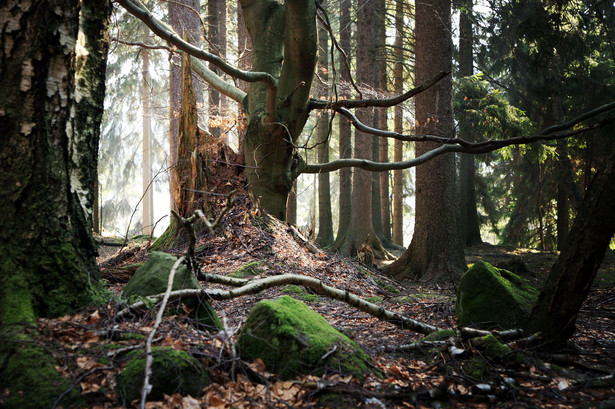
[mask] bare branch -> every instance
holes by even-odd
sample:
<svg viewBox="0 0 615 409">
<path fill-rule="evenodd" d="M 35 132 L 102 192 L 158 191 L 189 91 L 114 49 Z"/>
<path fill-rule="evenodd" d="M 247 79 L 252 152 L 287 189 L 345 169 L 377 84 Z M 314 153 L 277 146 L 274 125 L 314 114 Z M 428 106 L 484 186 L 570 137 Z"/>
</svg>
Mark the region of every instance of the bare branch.
<svg viewBox="0 0 615 409">
<path fill-rule="evenodd" d="M 231 65 L 215 54 L 209 53 L 185 41 L 170 27 L 156 18 L 139 0 L 117 0 L 128 12 L 139 19 L 150 28 L 152 32 L 176 47 L 194 57 L 211 63 L 217 66 L 223 72 L 231 76 L 247 82 L 264 82 L 267 89 L 267 113 L 268 117 L 275 117 L 275 101 L 277 82 L 269 73 L 263 72 L 253 72 L 241 70 Z"/>
<path fill-rule="evenodd" d="M 432 135 L 403 135 L 393 132 L 389 132 L 370 127 L 362 123 L 349 111 L 342 108 L 336 111 L 350 118 L 353 123 L 360 131 L 383 137 L 389 137 L 406 141 L 422 142 L 429 141 L 442 143 L 443 145 L 416 158 L 400 162 L 381 163 L 363 159 L 341 159 L 322 164 L 314 164 L 310 165 L 303 163 L 296 168 L 296 173 L 312 173 L 329 172 L 348 167 L 356 167 L 371 171 L 385 171 L 412 168 L 445 153 L 458 152 L 473 154 L 487 153 L 507 146 L 527 144 L 545 140 L 555 140 L 573 136 L 599 128 L 615 121 L 615 117 L 610 117 L 585 127 L 567 132 L 559 132 L 568 129 L 586 120 L 611 110 L 615 109 L 615 101 L 582 114 L 561 124 L 551 126 L 535 134 L 501 140 L 491 140 L 479 142 L 469 142 L 457 137 L 443 137 Z"/>
<path fill-rule="evenodd" d="M 329 101 L 312 99 L 310 102 L 310 109 L 329 109 L 338 110 L 341 108 L 352 108 L 375 107 L 390 107 L 402 103 L 412 97 L 426 90 L 437 83 L 445 77 L 450 74 L 450 70 L 449 72 L 441 72 L 418 86 L 396 97 L 387 99 L 371 99 L 345 100 Z"/>
</svg>

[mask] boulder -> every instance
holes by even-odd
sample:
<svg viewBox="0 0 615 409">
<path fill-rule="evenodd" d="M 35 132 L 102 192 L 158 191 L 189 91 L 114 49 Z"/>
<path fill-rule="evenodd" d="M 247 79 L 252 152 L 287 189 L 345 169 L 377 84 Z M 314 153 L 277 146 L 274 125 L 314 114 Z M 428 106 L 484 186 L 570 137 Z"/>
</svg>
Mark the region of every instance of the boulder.
<svg viewBox="0 0 615 409">
<path fill-rule="evenodd" d="M 252 309 L 238 337 L 238 344 L 241 357 L 247 360 L 261 358 L 269 371 L 276 373 L 282 379 L 290 379 L 299 374 L 322 374 L 327 371 L 349 374 L 360 375 L 368 371 L 369 356 L 349 338 L 335 329 L 320 315 L 303 303 L 288 296 L 283 296 L 277 299 L 260 301 Z"/>
<path fill-rule="evenodd" d="M 152 388 L 147 400 L 163 400 L 164 394 L 171 395 L 178 392 L 182 395 L 200 396 L 203 388 L 211 383 L 208 372 L 198 360 L 184 351 L 179 351 L 172 348 L 153 348 L 152 353 L 153 357 L 152 372 L 150 378 Z M 130 402 L 139 398 L 143 384 L 145 363 L 146 358 L 144 351 L 133 351 L 128 355 L 129 361 L 125 368 L 117 377 L 117 392 L 126 407 L 130 406 Z"/>
<path fill-rule="evenodd" d="M 178 258 L 174 256 L 163 252 L 152 251 L 147 261 L 136 271 L 131 279 L 127 284 L 122 294 L 125 299 L 134 296 L 139 296 L 144 297 L 164 293 L 167 287 L 170 272 Z M 198 319 L 200 324 L 211 330 L 220 330 L 222 326 L 217 316 L 210 303 L 202 297 L 200 299 L 196 297 L 183 297 L 182 301 L 186 306 L 188 310 L 192 310 Z M 181 264 L 176 271 L 173 282 L 172 290 L 191 289 L 200 289 L 199 282 L 185 264 Z"/>
<path fill-rule="evenodd" d="M 490 323 L 503 328 L 511 328 L 522 327 L 529 316 L 531 310 L 537 299 L 538 292 L 534 287 L 530 286 L 526 280 L 506 270 L 497 268 L 483 261 L 477 261 L 461 278 L 457 292 L 456 313 L 460 325 L 464 326 L 479 323 Z"/>
</svg>

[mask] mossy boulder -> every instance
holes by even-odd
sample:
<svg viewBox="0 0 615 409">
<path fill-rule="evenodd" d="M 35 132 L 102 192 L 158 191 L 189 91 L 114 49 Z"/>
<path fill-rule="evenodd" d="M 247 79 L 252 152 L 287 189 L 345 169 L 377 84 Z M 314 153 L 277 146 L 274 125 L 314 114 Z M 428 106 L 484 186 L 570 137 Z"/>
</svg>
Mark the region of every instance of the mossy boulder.
<svg viewBox="0 0 615 409">
<path fill-rule="evenodd" d="M 249 278 L 257 275 L 263 272 L 263 269 L 259 267 L 259 262 L 252 262 L 247 264 L 246 264 L 241 267 L 229 275 L 230 277 L 237 278 Z"/>
<path fill-rule="evenodd" d="M 538 292 L 534 287 L 530 286 L 526 280 L 506 270 L 497 268 L 483 261 L 477 261 L 462 277 L 457 291 L 456 314 L 460 325 L 464 326 L 475 323 L 492 322 L 503 328 L 509 328 L 522 327 L 529 316 L 531 310 L 537 299 Z"/>
<path fill-rule="evenodd" d="M 260 301 L 252 309 L 238 337 L 238 344 L 241 356 L 245 359 L 261 358 L 269 371 L 276 373 L 281 379 L 290 379 L 299 374 L 323 374 L 326 370 L 348 374 L 361 375 L 369 370 L 368 364 L 369 356 L 349 338 L 335 329 L 320 315 L 301 302 L 288 296 L 283 296 L 277 299 Z"/>
<path fill-rule="evenodd" d="M 152 353 L 153 357 L 152 372 L 150 378 L 152 389 L 148 396 L 148 400 L 162 400 L 164 394 L 171 395 L 178 392 L 183 395 L 200 396 L 203 388 L 211 383 L 208 372 L 198 360 L 184 351 L 179 351 L 172 348 L 153 348 Z M 134 351 L 128 355 L 129 361 L 126 367 L 117 377 L 117 392 L 125 405 L 129 406 L 130 402 L 139 398 L 143 384 L 145 363 L 146 357 L 143 351 Z"/>
<path fill-rule="evenodd" d="M 175 256 L 162 252 L 152 251 L 148 259 L 135 273 L 131 279 L 127 284 L 122 294 L 125 299 L 134 296 L 140 296 L 144 297 L 164 293 L 166 290 L 170 273 L 177 259 Z M 200 323 L 208 329 L 213 330 L 220 330 L 222 326 L 217 316 L 210 303 L 206 300 L 195 297 L 185 297 L 181 299 L 189 310 L 193 310 Z M 176 271 L 173 282 L 172 290 L 191 289 L 200 289 L 199 282 L 185 264 L 181 264 Z"/>
</svg>

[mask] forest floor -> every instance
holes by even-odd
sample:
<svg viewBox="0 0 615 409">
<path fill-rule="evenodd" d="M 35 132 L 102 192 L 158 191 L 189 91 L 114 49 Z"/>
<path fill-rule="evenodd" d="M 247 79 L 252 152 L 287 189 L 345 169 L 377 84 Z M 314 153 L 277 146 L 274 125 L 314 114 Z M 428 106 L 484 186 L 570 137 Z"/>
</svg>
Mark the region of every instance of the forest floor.
<svg viewBox="0 0 615 409">
<path fill-rule="evenodd" d="M 343 408 L 439 408 L 443 407 L 498 408 L 615 408 L 615 252 L 608 251 L 590 294 L 579 314 L 576 331 L 567 349 L 553 350 L 517 343 L 510 346 L 525 359 L 511 359 L 512 354 L 496 357 L 486 355 L 472 345 L 472 340 L 457 340 L 455 344 L 405 349 L 401 347 L 423 339 L 422 335 L 379 320 L 344 303 L 327 298 L 296 286 L 278 287 L 226 301 L 212 301 L 213 307 L 223 321 L 226 330 L 213 334 L 197 330 L 187 314 L 166 315 L 157 331 L 154 345 L 170 347 L 188 352 L 199 359 L 210 372 L 212 383 L 198 396 L 167 395 L 163 401 L 147 401 L 146 408 Z M 214 235 L 207 234 L 198 241 L 195 254 L 201 271 L 226 276 L 249 264 L 253 279 L 291 273 L 317 278 L 329 286 L 345 290 L 404 316 L 442 328 L 456 329 L 454 285 L 438 286 L 392 280 L 377 269 L 314 247 L 285 224 L 262 213 L 244 196 L 240 195 L 234 206 L 223 217 Z M 58 370 L 74 381 L 72 392 L 80 391 L 82 407 L 95 408 L 139 407 L 138 401 L 122 402 L 116 390 L 116 378 L 126 365 L 126 353 L 135 350 L 145 352 L 145 339 L 154 326 L 156 307 L 120 317 L 118 311 L 126 306 L 120 295 L 126 283 L 149 254 L 150 239 L 142 238 L 123 247 L 101 246 L 99 262 L 105 280 L 95 291 L 95 304 L 77 314 L 56 319 L 39 319 L 39 328 L 48 349 L 58 356 Z M 245 362 L 237 358 L 233 347 L 237 334 L 254 303 L 282 295 L 289 295 L 302 301 L 325 317 L 329 323 L 354 339 L 371 357 L 371 365 L 380 373 L 362 378 L 326 373 L 321 376 L 305 375 L 286 382 L 269 373 L 261 361 Z M 466 250 L 468 266 L 481 259 L 496 265 L 511 261 L 528 268 L 523 275 L 538 287 L 557 257 L 557 253 L 487 245 L 480 245 Z M 208 190 L 224 194 L 243 185 L 242 176 L 233 167 L 223 167 L 226 174 L 209 180 Z M 213 209 L 223 208 L 224 196 L 213 196 L 209 203 Z M 57 407 L 70 407 L 71 399 L 59 397 Z M 207 288 L 224 288 L 217 284 L 201 283 Z M 186 251 L 184 247 L 170 252 L 179 255 Z"/>
<path fill-rule="evenodd" d="M 379 320 L 342 302 L 331 300 L 295 286 L 279 287 L 227 301 L 213 302 L 214 308 L 225 323 L 225 331 L 215 334 L 197 331 L 186 315 L 165 316 L 154 345 L 172 347 L 189 352 L 200 359 L 210 371 L 213 383 L 205 388 L 201 396 L 171 395 L 162 401 L 146 403 L 148 408 L 253 408 L 361 407 L 365 408 L 500 407 L 606 408 L 615 406 L 615 254 L 610 250 L 577 322 L 577 330 L 569 348 L 557 351 L 532 348 L 513 347 L 528 358 L 522 361 L 484 356 L 467 341 L 458 341 L 454 355 L 450 345 L 402 350 L 400 346 L 421 339 L 421 335 Z M 245 200 L 227 213 L 215 235 L 207 235 L 197 243 L 196 257 L 203 272 L 227 276 L 251 262 L 255 278 L 291 273 L 314 277 L 331 286 L 348 291 L 408 317 L 443 328 L 456 328 L 454 289 L 392 280 L 378 270 L 307 245 L 285 224 L 262 214 Z M 99 261 L 102 272 L 110 287 L 99 291 L 98 304 L 73 316 L 39 320 L 39 326 L 49 349 L 54 350 L 62 363 L 58 368 L 71 379 L 85 401 L 86 408 L 138 407 L 138 402 L 126 403 L 120 401 L 115 389 L 116 377 L 125 365 L 127 350 L 144 350 L 144 338 L 151 331 L 155 318 L 155 308 L 129 316 L 117 317 L 117 311 L 123 307 L 118 297 L 127 281 L 148 254 L 146 241 L 132 242 L 118 253 L 118 248 L 104 247 Z M 266 371 L 261 362 L 244 362 L 235 357 L 232 346 L 237 333 L 253 305 L 261 299 L 273 298 L 285 294 L 300 299 L 353 339 L 371 356 L 372 364 L 383 376 L 370 375 L 363 379 L 333 374 L 302 376 L 290 381 L 282 381 Z M 556 258 L 556 253 L 482 245 L 467 250 L 468 265 L 480 259 L 496 264 L 503 261 L 520 260 L 529 268 L 528 279 L 538 284 Z M 484 361 L 480 376 L 476 375 L 476 359 Z M 57 407 L 70 406 L 65 399 Z M 333 394 L 337 400 L 327 404 Z M 220 286 L 202 283 L 211 288 Z"/>
</svg>

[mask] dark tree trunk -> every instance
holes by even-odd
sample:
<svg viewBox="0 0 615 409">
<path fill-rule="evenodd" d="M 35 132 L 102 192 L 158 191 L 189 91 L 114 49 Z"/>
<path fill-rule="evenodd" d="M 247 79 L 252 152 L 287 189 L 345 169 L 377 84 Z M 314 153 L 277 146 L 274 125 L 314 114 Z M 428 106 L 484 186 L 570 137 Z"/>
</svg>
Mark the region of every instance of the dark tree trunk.
<svg viewBox="0 0 615 409">
<path fill-rule="evenodd" d="M 326 247 L 332 244 L 334 240 L 331 204 L 330 181 L 329 173 L 325 172 L 318 175 L 318 233 L 316 241 L 321 247 Z M 322 81 L 318 85 L 318 93 L 320 98 L 327 98 L 329 91 L 327 83 L 328 79 L 329 62 L 328 56 L 330 51 L 328 44 L 328 35 L 326 30 L 322 25 L 319 29 L 319 57 L 318 74 Z M 318 119 L 317 132 L 317 151 L 319 163 L 324 163 L 329 161 L 329 151 L 330 119 L 327 111 L 323 111 Z"/>
<path fill-rule="evenodd" d="M 226 57 L 226 0 L 208 0 L 207 4 L 208 14 L 207 22 L 208 24 L 208 41 L 210 52 L 223 58 Z M 219 139 L 222 135 L 221 129 L 223 116 L 222 108 L 225 103 L 225 98 L 210 85 L 208 94 L 209 98 L 209 104 L 208 108 L 209 116 L 209 124 L 208 128 L 213 137 Z M 209 68 L 216 73 L 220 75 L 220 70 L 213 64 L 209 64 Z"/>
<path fill-rule="evenodd" d="M 563 344 L 574 332 L 578 313 L 589 292 L 594 278 L 615 231 L 615 183 L 615 145 L 610 138 L 609 147 L 605 152 L 606 157 L 588 188 L 582 205 L 570 231 L 566 242 L 547 278 L 527 325 L 528 333 L 541 332 L 547 341 L 559 345 Z"/>
<path fill-rule="evenodd" d="M 266 104 L 266 86 L 262 83 L 252 83 L 247 96 L 247 130 L 245 136 L 246 172 L 249 188 L 255 199 L 259 200 L 264 209 L 277 218 L 285 221 L 287 199 L 296 175 L 293 167 L 296 163 L 293 154 L 294 145 L 305 124 L 309 113 L 308 102 L 317 56 L 316 3 L 299 0 L 288 0 L 283 5 L 273 0 L 256 2 L 242 0 L 243 14 L 253 45 L 253 71 L 266 72 L 278 80 L 276 104 L 275 118 L 267 119 Z"/>
<path fill-rule="evenodd" d="M 0 265 L 0 389 L 9 393 L 3 404 L 5 408 L 26 408 L 51 407 L 55 399 L 67 386 L 55 372 L 50 356 L 30 342 L 36 333 L 34 319 L 39 316 L 50 317 L 66 314 L 84 305 L 89 300 L 88 281 L 97 279 L 96 251 L 92 238 L 92 213 L 97 175 L 98 144 L 105 88 L 104 84 L 111 3 L 106 1 L 85 0 L 81 2 L 51 0 L 34 6 L 24 2 L 2 3 L 0 10 L 3 20 L 0 30 L 3 45 L 0 51 L 0 123 L 3 139 L 0 147 L 0 211 L 3 216 L 0 223 L 0 250 L 3 255 Z M 81 26 L 80 47 L 75 47 Z"/>
<path fill-rule="evenodd" d="M 403 50 L 404 6 L 404 1 L 397 1 L 395 9 L 395 28 L 396 30 L 394 48 L 395 52 L 394 83 L 395 94 L 398 95 L 403 92 L 403 74 L 404 54 Z M 395 170 L 393 174 L 394 179 L 393 186 L 393 235 L 392 239 L 393 243 L 403 247 L 403 170 Z M 403 107 L 399 105 L 394 107 L 394 131 L 401 134 L 403 131 Z M 400 162 L 403 158 L 403 146 L 401 140 L 395 140 L 394 145 L 394 162 Z"/>
<path fill-rule="evenodd" d="M 339 172 L 339 223 L 336 238 L 335 247 L 341 244 L 344 240 L 350 224 L 352 209 L 351 198 L 352 176 L 352 168 L 342 168 Z M 339 42 L 340 46 L 346 55 L 350 57 L 351 47 L 350 29 L 351 21 L 350 9 L 351 5 L 351 0 L 340 0 L 340 25 Z M 352 155 L 351 146 L 352 130 L 351 125 L 347 118 L 338 116 L 339 126 L 339 158 L 350 158 Z M 340 63 L 339 71 L 340 75 L 340 81 L 346 85 L 343 89 L 347 88 L 350 76 L 350 74 L 343 63 Z M 350 93 L 342 91 L 339 95 L 344 98 L 350 98 Z"/>
<path fill-rule="evenodd" d="M 373 181 L 372 172 L 357 168 L 353 171 L 352 186 L 352 213 L 349 228 L 339 248 L 342 254 L 349 256 L 354 256 L 365 241 L 369 234 L 374 250 L 381 250 L 381 245 L 374 231 L 372 215 L 372 185 Z M 360 0 L 357 9 L 357 71 L 356 78 L 359 86 L 368 89 L 370 85 L 378 82 L 374 65 L 377 42 L 377 33 L 374 15 L 374 2 L 367 0 Z M 354 143 L 354 157 L 371 159 L 373 154 L 373 136 L 359 131 L 355 130 Z M 367 108 L 357 110 L 356 114 L 360 121 L 366 124 L 373 124 L 373 109 Z M 382 250 L 379 257 L 383 258 Z"/>
<path fill-rule="evenodd" d="M 238 28 L 237 32 L 238 38 L 238 68 L 246 71 L 251 69 L 252 65 L 252 45 L 250 37 L 246 27 L 243 15 L 242 7 L 238 3 L 237 8 L 237 22 Z M 245 134 L 245 113 L 242 104 L 238 104 L 239 110 L 240 124 L 238 132 L 238 152 L 241 158 L 244 156 Z M 249 90 L 249 84 L 244 81 L 238 81 L 238 84 L 241 89 L 246 92 Z"/>
<path fill-rule="evenodd" d="M 475 162 L 474 155 L 461 153 L 460 158 L 460 197 L 463 238 L 466 246 L 471 246 L 482 242 L 480 231 L 477 206 L 475 183 Z M 461 8 L 459 24 L 459 65 L 460 71 L 459 76 L 462 77 L 473 75 L 473 38 L 471 17 L 473 6 L 472 0 L 464 0 Z M 460 125 L 460 137 L 465 140 L 473 141 L 472 127 L 462 121 Z"/>
<path fill-rule="evenodd" d="M 416 209 L 415 230 L 410 246 L 403 256 L 387 268 L 389 273 L 398 277 L 417 278 L 427 281 L 456 281 L 466 269 L 461 236 L 458 194 L 454 155 L 446 154 L 432 160 L 416 168 Z M 434 72 L 449 71 L 452 65 L 451 0 L 436 0 L 428 3 L 422 2 L 416 4 L 416 71 L 416 82 L 421 83 L 430 77 Z M 449 75 L 436 85 L 416 97 L 417 134 L 451 135 L 453 131 L 452 100 L 452 81 Z M 439 146 L 434 143 L 417 143 L 415 149 L 418 156 Z"/>
</svg>

